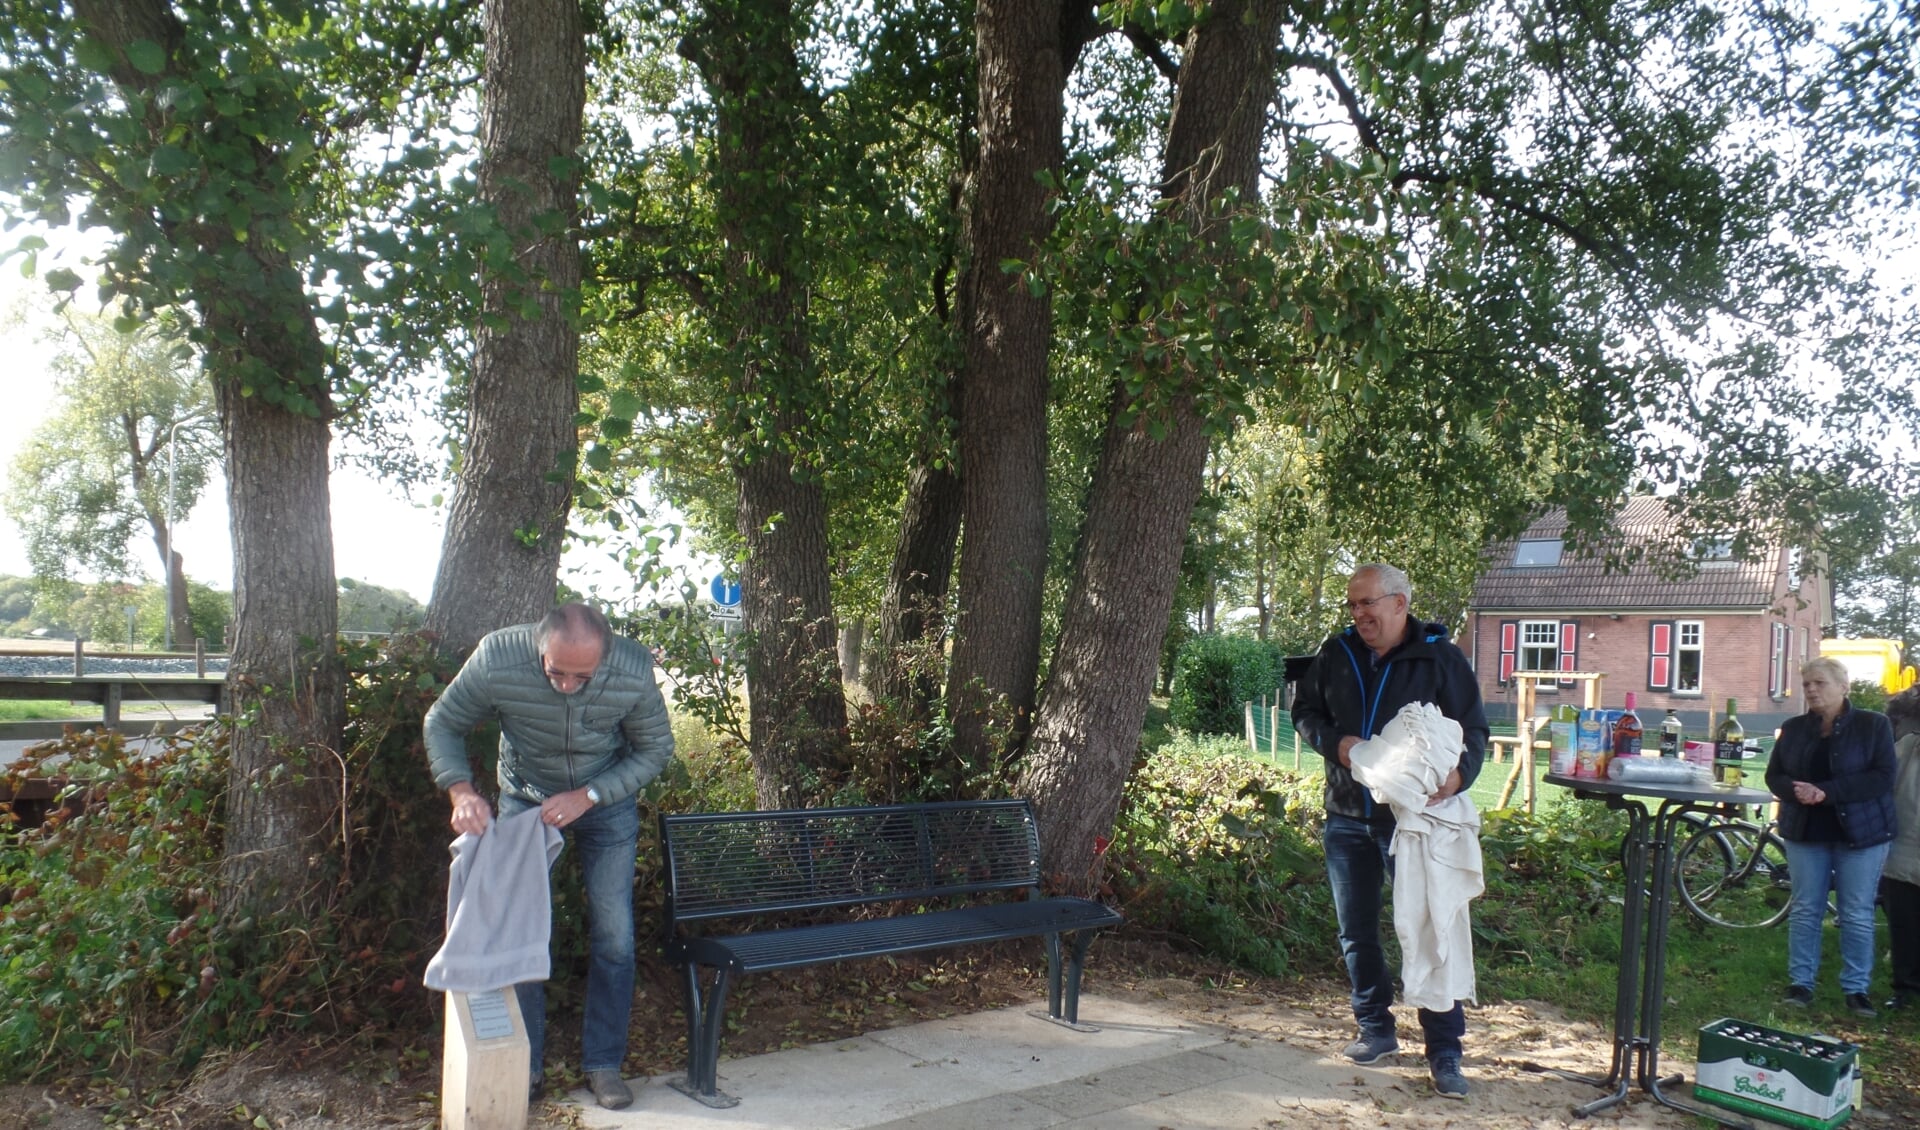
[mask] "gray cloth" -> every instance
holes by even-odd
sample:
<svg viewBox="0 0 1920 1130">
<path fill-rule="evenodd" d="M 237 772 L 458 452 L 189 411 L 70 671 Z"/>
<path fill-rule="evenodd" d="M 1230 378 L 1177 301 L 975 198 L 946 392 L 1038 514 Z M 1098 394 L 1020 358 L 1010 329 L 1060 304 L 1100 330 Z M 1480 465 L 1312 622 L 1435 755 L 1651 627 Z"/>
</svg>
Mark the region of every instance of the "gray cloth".
<svg viewBox="0 0 1920 1130">
<path fill-rule="evenodd" d="M 448 895 L 447 932 L 442 947 L 429 962 L 424 979 L 428 988 L 444 991 L 481 992 L 548 978 L 551 910 L 548 874 L 565 841 L 559 830 L 541 820 L 538 807 L 492 822 L 484 834 L 463 833 L 453 841 Z"/>
<path fill-rule="evenodd" d="M 1920 886 L 1920 729 L 1903 725 L 1895 747 L 1897 767 L 1895 802 L 1897 818 L 1897 834 L 1882 873 L 1887 877 Z"/>
<path fill-rule="evenodd" d="M 665 768 L 674 750 L 667 710 L 656 683 L 650 651 L 633 641 L 615 636 L 590 681 L 576 693 L 566 696 L 553 689 L 544 672 L 531 623 L 497 630 L 484 638 L 425 718 L 424 737 L 434 783 L 443 791 L 457 783 L 472 781 L 465 736 L 483 722 L 497 719 L 500 725 L 498 773 L 501 791 L 537 802 L 591 784 L 603 805 L 627 803 Z"/>
</svg>

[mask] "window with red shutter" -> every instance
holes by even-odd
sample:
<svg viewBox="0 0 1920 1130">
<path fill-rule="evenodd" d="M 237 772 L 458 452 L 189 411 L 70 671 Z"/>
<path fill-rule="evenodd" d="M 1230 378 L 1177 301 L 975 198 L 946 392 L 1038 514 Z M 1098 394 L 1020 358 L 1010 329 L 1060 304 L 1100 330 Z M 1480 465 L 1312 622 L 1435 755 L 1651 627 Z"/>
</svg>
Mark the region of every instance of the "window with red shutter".
<svg viewBox="0 0 1920 1130">
<path fill-rule="evenodd" d="M 1648 690 L 1653 691 L 1664 691 L 1672 689 L 1673 681 L 1672 663 L 1673 659 L 1673 639 L 1674 627 L 1672 622 L 1652 622 L 1649 626 L 1649 647 Z"/>
</svg>

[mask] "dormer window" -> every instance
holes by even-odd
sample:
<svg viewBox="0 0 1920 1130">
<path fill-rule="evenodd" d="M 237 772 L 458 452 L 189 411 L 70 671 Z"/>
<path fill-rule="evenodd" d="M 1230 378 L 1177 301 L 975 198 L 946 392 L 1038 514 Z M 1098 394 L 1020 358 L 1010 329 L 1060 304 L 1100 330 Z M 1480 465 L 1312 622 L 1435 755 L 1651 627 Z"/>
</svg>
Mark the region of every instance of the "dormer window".
<svg viewBox="0 0 1920 1130">
<path fill-rule="evenodd" d="M 1514 567 L 1553 567 L 1561 564 L 1562 548 L 1563 544 L 1562 539 L 1532 539 L 1519 541 L 1515 551 L 1513 561 Z"/>
<path fill-rule="evenodd" d="M 1694 544 L 1694 555 L 1696 560 L 1704 565 L 1734 565 L 1733 539 L 1727 536 L 1715 535 L 1708 535 L 1697 539 Z"/>
</svg>

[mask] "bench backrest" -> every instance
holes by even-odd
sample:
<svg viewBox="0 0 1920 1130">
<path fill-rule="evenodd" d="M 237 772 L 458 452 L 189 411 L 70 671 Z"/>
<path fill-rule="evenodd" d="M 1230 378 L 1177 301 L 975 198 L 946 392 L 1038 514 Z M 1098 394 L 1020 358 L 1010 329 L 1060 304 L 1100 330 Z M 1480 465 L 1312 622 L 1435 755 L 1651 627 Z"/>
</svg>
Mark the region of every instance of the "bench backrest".
<svg viewBox="0 0 1920 1130">
<path fill-rule="evenodd" d="M 701 814 L 663 814 L 659 820 L 667 873 L 666 929 L 679 922 L 884 901 L 1039 887 L 1039 840 L 1031 808 L 1024 799 L 892 806 Z"/>
</svg>

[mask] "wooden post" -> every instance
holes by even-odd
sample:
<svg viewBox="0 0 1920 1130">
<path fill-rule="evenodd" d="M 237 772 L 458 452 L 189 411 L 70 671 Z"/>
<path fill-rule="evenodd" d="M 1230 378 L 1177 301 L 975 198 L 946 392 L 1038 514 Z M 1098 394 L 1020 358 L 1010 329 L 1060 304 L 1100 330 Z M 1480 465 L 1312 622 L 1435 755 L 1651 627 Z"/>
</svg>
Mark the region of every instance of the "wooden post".
<svg viewBox="0 0 1920 1130">
<path fill-rule="evenodd" d="M 84 675 L 84 639 L 76 638 L 73 642 L 73 675 L 77 678 Z"/>
<path fill-rule="evenodd" d="M 105 686 L 105 694 L 102 701 L 103 713 L 103 730 L 119 730 L 123 693 L 123 685 L 117 681 Z"/>
<path fill-rule="evenodd" d="M 1260 752 L 1257 737 L 1257 732 L 1254 714 L 1254 704 L 1250 701 L 1244 704 L 1244 721 L 1245 737 L 1251 754 L 1257 757 Z"/>
<path fill-rule="evenodd" d="M 441 1093 L 441 1130 L 523 1130 L 527 1126 L 530 1071 L 530 1045 L 513 988 L 482 993 L 446 992 L 446 1016 Z"/>
<path fill-rule="evenodd" d="M 196 677 L 203 679 L 206 675 L 206 646 L 204 638 L 196 637 L 194 641 L 195 669 Z"/>
</svg>

